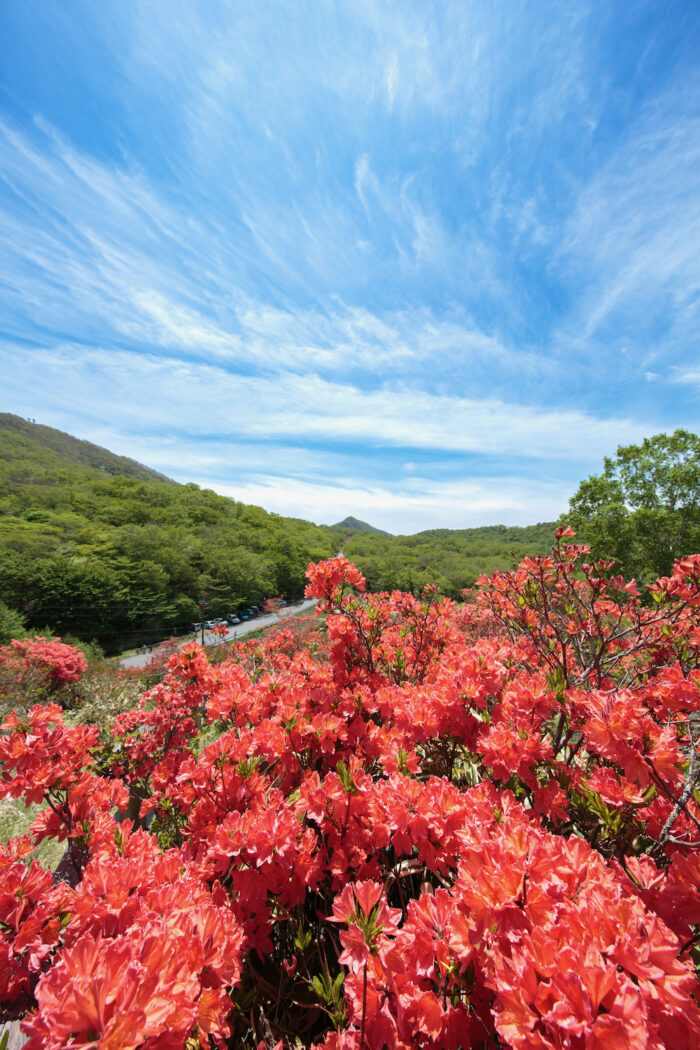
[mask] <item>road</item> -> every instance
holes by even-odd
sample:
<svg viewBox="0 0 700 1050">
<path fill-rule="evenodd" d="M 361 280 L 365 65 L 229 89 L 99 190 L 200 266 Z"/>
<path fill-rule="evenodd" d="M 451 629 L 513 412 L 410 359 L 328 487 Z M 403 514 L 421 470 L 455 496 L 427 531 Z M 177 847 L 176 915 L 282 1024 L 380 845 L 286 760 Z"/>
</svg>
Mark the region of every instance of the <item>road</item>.
<svg viewBox="0 0 700 1050">
<path fill-rule="evenodd" d="M 282 617 L 276 613 L 258 615 L 252 619 L 230 627 L 225 638 L 205 629 L 204 636 L 205 645 L 212 645 L 219 644 L 236 639 L 258 629 L 282 622 L 297 614 L 312 609 L 318 599 L 310 598 L 300 603 L 286 607 Z M 120 666 L 127 668 L 147 667 L 157 653 L 157 646 L 153 646 L 153 652 L 139 653 L 119 660 Z M 193 640 L 193 635 L 183 637 L 180 647 Z M 197 631 L 196 640 L 201 643 L 201 631 Z"/>
</svg>

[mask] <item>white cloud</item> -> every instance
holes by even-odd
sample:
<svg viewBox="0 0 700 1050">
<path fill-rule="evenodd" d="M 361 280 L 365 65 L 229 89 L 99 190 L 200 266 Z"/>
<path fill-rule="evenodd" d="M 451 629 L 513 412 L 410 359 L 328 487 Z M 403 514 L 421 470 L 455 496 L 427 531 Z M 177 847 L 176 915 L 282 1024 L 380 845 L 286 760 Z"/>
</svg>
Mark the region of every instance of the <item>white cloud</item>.
<svg viewBox="0 0 700 1050">
<path fill-rule="evenodd" d="M 672 371 L 670 378 L 672 382 L 690 385 L 696 385 L 700 387 L 700 367 L 677 368 Z"/>
<path fill-rule="evenodd" d="M 354 184 L 356 192 L 369 218 L 370 214 L 368 200 L 368 193 L 377 194 L 377 181 L 371 170 L 368 155 L 364 152 L 357 160 L 355 166 L 355 173 Z"/>
<path fill-rule="evenodd" d="M 395 100 L 398 83 L 398 56 L 393 53 L 386 67 L 385 74 L 385 84 L 388 108 L 392 110 Z"/>
<path fill-rule="evenodd" d="M 192 435 L 222 434 L 261 437 L 293 442 L 298 440 L 457 451 L 549 459 L 586 459 L 608 453 L 617 443 L 638 441 L 648 430 L 648 424 L 626 419 L 599 419 L 578 410 L 545 410 L 504 401 L 432 394 L 395 384 L 378 389 L 364 390 L 311 375 L 278 372 L 273 377 L 234 375 L 211 364 L 193 363 L 150 355 L 87 349 L 75 345 L 23 352 L 35 371 L 34 395 L 53 407 L 73 402 L 83 415 L 98 414 L 106 390 L 110 390 L 117 414 L 126 430 L 148 421 L 154 431 L 182 430 Z M 15 385 L 10 377 L 8 393 Z"/>
<path fill-rule="evenodd" d="M 584 339 L 600 331 L 614 315 L 633 331 L 660 310 L 673 324 L 682 325 L 685 319 L 697 318 L 697 300 L 700 285 L 700 118 L 688 112 L 684 101 L 698 91 L 700 80 L 694 82 L 675 86 L 640 113 L 629 134 L 580 193 L 574 214 L 564 233 L 559 263 L 570 267 L 573 281 L 579 280 L 582 268 L 587 273 L 578 295 L 580 311 L 585 321 Z"/>
<path fill-rule="evenodd" d="M 429 479 L 417 479 L 409 486 L 387 486 L 360 484 L 349 481 L 341 485 L 290 479 L 272 475 L 263 475 L 238 485 L 214 484 L 216 491 L 241 501 L 256 504 L 284 515 L 301 517 L 325 524 L 332 524 L 351 514 L 387 531 L 409 534 L 429 528 L 464 528 L 486 524 L 529 524 L 543 520 L 554 520 L 567 508 L 569 492 L 561 484 L 524 482 L 519 478 L 502 478 L 483 481 L 466 480 L 462 482 L 437 483 Z"/>
<path fill-rule="evenodd" d="M 0 161 L 12 192 L 24 192 L 29 208 L 0 207 L 0 230 L 4 242 L 0 270 L 13 292 L 11 310 L 24 313 L 23 328 L 41 318 L 42 327 L 82 340 L 86 335 L 145 349 L 160 348 L 192 357 L 226 359 L 234 365 L 342 373 L 357 367 L 379 376 L 413 368 L 430 359 L 432 372 L 455 362 L 472 365 L 472 375 L 499 362 L 501 376 L 517 368 L 522 374 L 547 371 L 547 359 L 507 348 L 496 336 L 482 332 L 469 320 L 438 319 L 425 307 L 397 310 L 380 317 L 364 306 L 346 305 L 337 297 L 325 299 L 326 306 L 276 306 L 248 290 L 221 235 L 158 197 L 141 175 L 112 170 L 72 148 L 44 124 L 38 142 L 0 123 Z M 389 211 L 402 240 L 396 249 L 407 265 L 434 260 L 446 267 L 452 252 L 439 220 L 414 202 L 408 181 L 402 184 L 397 196 L 377 182 L 364 155 L 356 163 L 356 190 L 367 208 L 378 206 Z M 255 237 L 269 240 L 273 254 L 278 251 L 279 232 L 253 223 Z M 320 246 L 319 266 L 326 249 Z"/>
<path fill-rule="evenodd" d="M 437 209 L 425 206 L 416 199 L 413 175 L 392 176 L 381 181 L 373 170 L 369 155 L 363 152 L 356 160 L 354 172 L 354 188 L 366 215 L 376 237 L 390 237 L 401 265 L 408 269 L 429 264 L 439 272 L 447 272 L 457 261 L 458 246 L 446 231 Z M 459 259 L 459 264 L 464 267 L 464 259 Z M 483 245 L 478 248 L 483 257 Z"/>
<path fill-rule="evenodd" d="M 198 312 L 167 300 L 165 296 L 153 291 L 136 291 L 133 295 L 133 304 L 142 319 L 141 327 L 122 322 L 118 327 L 130 334 L 137 334 L 145 328 L 151 343 L 172 348 L 180 347 L 194 355 L 200 353 L 231 358 L 242 353 L 241 339 L 205 320 Z"/>
</svg>

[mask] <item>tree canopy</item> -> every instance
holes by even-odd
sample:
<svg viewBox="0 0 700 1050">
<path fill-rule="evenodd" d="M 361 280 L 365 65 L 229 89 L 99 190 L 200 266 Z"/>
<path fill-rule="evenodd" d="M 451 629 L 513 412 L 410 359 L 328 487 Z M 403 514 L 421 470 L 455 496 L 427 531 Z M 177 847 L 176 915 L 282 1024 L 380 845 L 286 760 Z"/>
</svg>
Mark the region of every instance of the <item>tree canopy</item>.
<svg viewBox="0 0 700 1050">
<path fill-rule="evenodd" d="M 406 536 L 387 537 L 374 532 L 358 531 L 343 542 L 343 553 L 356 564 L 367 580 L 368 589 L 374 591 L 399 589 L 418 595 L 426 585 L 437 585 L 443 594 L 458 600 L 463 589 L 474 585 L 479 576 L 512 566 L 514 560 L 528 555 L 543 554 L 550 550 L 554 523 L 541 523 L 525 527 L 495 525 L 459 530 L 437 529 Z"/>
<path fill-rule="evenodd" d="M 390 537 L 353 518 L 333 528 L 271 514 L 259 507 L 246 505 L 191 484 L 179 485 L 139 464 L 56 430 L 0 414 L 0 600 L 15 617 L 0 632 L 22 628 L 54 631 L 88 641 L 95 638 L 107 652 L 158 641 L 168 634 L 182 633 L 202 617 L 196 601 L 206 599 L 206 618 L 225 614 L 280 594 L 291 600 L 302 595 L 308 562 L 326 559 L 343 547 L 366 574 L 371 591 L 403 589 L 417 593 L 430 583 L 455 598 L 481 574 L 510 566 L 514 556 L 542 553 L 550 547 L 553 524 L 521 529 L 498 526 L 468 530 L 436 530 L 412 536 Z"/>
<path fill-rule="evenodd" d="M 202 617 L 196 601 L 206 599 L 206 617 L 223 615 L 283 593 L 289 600 L 302 596 L 308 562 L 335 554 L 340 539 L 331 529 L 297 519 L 286 518 L 238 502 L 192 484 L 177 485 L 137 463 L 53 430 L 8 415 L 0 416 L 0 641 L 20 635 L 25 628 L 98 641 L 107 652 L 117 652 L 129 646 L 160 641 L 165 635 L 185 632 Z"/>
<path fill-rule="evenodd" d="M 700 438 L 694 433 L 680 429 L 669 435 L 662 433 L 646 439 L 639 445 L 619 446 L 615 457 L 605 457 L 603 474 L 591 476 L 583 481 L 570 501 L 569 512 L 563 517 L 591 547 L 596 556 L 613 556 L 622 572 L 646 580 L 671 573 L 674 560 L 700 548 Z"/>
</svg>

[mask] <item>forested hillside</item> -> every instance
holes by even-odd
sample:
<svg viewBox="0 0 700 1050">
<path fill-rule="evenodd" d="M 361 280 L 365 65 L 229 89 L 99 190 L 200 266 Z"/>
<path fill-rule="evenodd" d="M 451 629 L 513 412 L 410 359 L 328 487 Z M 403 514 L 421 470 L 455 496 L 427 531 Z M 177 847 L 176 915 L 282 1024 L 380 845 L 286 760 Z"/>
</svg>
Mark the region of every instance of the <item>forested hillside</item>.
<svg viewBox="0 0 700 1050">
<path fill-rule="evenodd" d="M 0 413 L 0 458 L 4 464 L 11 467 L 11 477 L 17 480 L 30 479 L 37 484 L 63 467 L 80 465 L 97 469 L 102 473 L 147 480 L 171 481 L 166 476 L 130 458 L 117 455 L 100 446 L 74 437 L 60 430 L 31 422 L 9 413 Z M 40 460 L 36 455 L 40 449 Z"/>
<path fill-rule="evenodd" d="M 98 641 L 108 653 L 183 630 L 200 617 L 197 600 L 207 599 L 206 616 L 215 616 L 281 593 L 292 599 L 302 594 L 308 562 L 334 554 L 338 540 L 332 530 L 301 520 L 280 517 L 255 506 L 239 503 L 193 484 L 179 485 L 139 464 L 46 427 L 35 425 L 5 414 L 0 420 L 0 601 L 25 615 L 27 626 Z"/>
<path fill-rule="evenodd" d="M 460 530 L 437 529 L 407 536 L 385 537 L 373 533 L 355 532 L 344 545 L 343 552 L 363 573 L 371 590 L 386 590 L 397 589 L 417 593 L 427 584 L 436 584 L 444 594 L 457 599 L 463 588 L 473 585 L 479 575 L 511 567 L 514 555 L 518 560 L 526 555 L 547 553 L 551 547 L 554 523 L 543 523 L 526 527 L 509 527 L 498 525 Z"/>
<path fill-rule="evenodd" d="M 344 554 L 358 564 L 372 590 L 419 590 L 429 582 L 454 598 L 480 574 L 511 566 L 512 557 L 547 551 L 551 544 L 552 524 L 520 528 L 497 526 L 464 530 L 435 530 L 401 538 L 359 529 L 348 538 L 348 527 L 325 527 L 268 513 L 261 508 L 240 503 L 193 484 L 180 485 L 134 461 L 55 430 L 5 414 L 0 416 L 0 602 L 24 615 L 26 626 L 99 642 L 108 653 L 184 631 L 202 616 L 196 602 L 207 600 L 205 617 L 219 616 L 278 594 L 294 599 L 302 594 L 308 562 L 328 558 L 344 544 Z"/>
</svg>

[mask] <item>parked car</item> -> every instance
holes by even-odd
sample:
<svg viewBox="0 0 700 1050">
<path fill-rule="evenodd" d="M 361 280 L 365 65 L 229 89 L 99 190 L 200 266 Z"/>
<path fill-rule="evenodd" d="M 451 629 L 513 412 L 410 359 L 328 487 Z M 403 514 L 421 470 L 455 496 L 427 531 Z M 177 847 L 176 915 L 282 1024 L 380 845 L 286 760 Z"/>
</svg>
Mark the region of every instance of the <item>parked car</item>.
<svg viewBox="0 0 700 1050">
<path fill-rule="evenodd" d="M 229 625 L 235 625 L 241 622 L 240 618 L 234 614 L 229 614 L 226 618 Z"/>
</svg>

